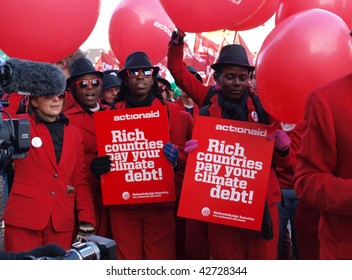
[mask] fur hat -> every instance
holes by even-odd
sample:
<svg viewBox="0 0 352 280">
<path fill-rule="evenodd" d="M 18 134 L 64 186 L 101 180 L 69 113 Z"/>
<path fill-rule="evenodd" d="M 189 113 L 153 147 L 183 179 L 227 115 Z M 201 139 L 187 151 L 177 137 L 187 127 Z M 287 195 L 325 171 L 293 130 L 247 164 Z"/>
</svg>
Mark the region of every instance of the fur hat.
<svg viewBox="0 0 352 280">
<path fill-rule="evenodd" d="M 246 52 L 243 46 L 242 46 L 238 44 L 234 44 L 230 45 L 227 45 L 222 48 L 219 55 L 217 62 L 211 65 L 211 69 L 218 70 L 224 66 L 222 65 L 234 65 L 246 68 L 251 72 L 255 69 L 255 67 L 250 65 L 248 59 Z"/>
</svg>

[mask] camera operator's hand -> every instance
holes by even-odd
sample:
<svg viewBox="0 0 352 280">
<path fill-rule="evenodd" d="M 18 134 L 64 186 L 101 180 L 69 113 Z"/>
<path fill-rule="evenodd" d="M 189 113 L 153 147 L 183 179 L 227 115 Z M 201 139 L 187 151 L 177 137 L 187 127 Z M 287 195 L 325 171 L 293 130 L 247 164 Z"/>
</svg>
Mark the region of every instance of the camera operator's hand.
<svg viewBox="0 0 352 280">
<path fill-rule="evenodd" d="M 43 257 L 61 257 L 65 256 L 66 252 L 65 249 L 54 243 L 52 243 L 45 245 L 41 246 L 27 252 L 9 253 L 1 252 L 0 255 L 0 259 L 5 260 L 14 260 L 33 259 Z"/>
<path fill-rule="evenodd" d="M 81 242 L 81 240 L 90 235 L 94 234 L 94 230 L 95 230 L 93 225 L 89 223 L 84 222 L 80 222 L 77 235 L 75 241 L 76 242 Z"/>
<path fill-rule="evenodd" d="M 11 145 L 10 147 L 4 148 L 5 147 L 0 147 L 0 171 L 2 171 L 10 161 L 12 157 L 13 153 L 13 149 L 14 149 Z"/>
</svg>

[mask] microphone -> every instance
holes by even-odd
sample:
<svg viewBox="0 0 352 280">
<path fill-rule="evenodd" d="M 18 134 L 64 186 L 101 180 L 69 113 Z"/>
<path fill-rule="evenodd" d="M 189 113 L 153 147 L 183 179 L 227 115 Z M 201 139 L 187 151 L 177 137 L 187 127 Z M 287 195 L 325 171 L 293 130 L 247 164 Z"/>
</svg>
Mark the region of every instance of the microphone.
<svg viewBox="0 0 352 280">
<path fill-rule="evenodd" d="M 56 95 L 64 92 L 66 85 L 66 77 L 63 71 L 57 66 L 53 64 L 42 62 L 36 62 L 12 58 L 5 61 L 0 67 L 0 88 L 7 93 L 17 92 L 37 97 L 48 95 Z"/>
</svg>

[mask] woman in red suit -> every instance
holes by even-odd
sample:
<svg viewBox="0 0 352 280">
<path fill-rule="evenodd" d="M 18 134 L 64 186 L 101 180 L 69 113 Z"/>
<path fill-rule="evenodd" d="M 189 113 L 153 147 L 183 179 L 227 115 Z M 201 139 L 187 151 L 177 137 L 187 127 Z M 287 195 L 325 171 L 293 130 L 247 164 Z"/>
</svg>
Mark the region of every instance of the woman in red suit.
<svg viewBox="0 0 352 280">
<path fill-rule="evenodd" d="M 30 96 L 29 101 L 31 114 L 18 116 L 30 120 L 30 130 L 31 146 L 25 158 L 13 160 L 15 173 L 12 189 L 5 209 L 4 220 L 6 225 L 5 242 L 5 250 L 13 252 L 26 251 L 50 243 L 56 243 L 66 249 L 70 248 L 74 238 L 75 220 L 75 210 L 78 214 L 79 228 L 82 233 L 93 233 L 95 220 L 93 203 L 84 165 L 83 138 L 79 130 L 69 122 L 65 115 L 61 113 L 64 100 L 64 86 L 61 92 L 53 93 L 45 93 L 41 96 Z M 65 86 L 65 77 L 62 72 L 63 83 Z"/>
</svg>

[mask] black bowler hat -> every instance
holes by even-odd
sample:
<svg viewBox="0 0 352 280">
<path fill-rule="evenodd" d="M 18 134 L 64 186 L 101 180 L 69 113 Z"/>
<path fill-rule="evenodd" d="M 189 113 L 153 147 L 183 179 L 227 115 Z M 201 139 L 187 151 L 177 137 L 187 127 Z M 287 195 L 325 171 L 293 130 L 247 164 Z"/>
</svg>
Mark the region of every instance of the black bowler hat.
<svg viewBox="0 0 352 280">
<path fill-rule="evenodd" d="M 67 85 L 70 85 L 71 81 L 76 78 L 83 75 L 88 74 L 95 74 L 99 76 L 101 78 L 103 78 L 103 72 L 99 71 L 97 71 L 94 67 L 92 63 L 89 59 L 85 58 L 80 58 L 73 62 L 71 69 L 70 77 L 67 80 Z"/>
<path fill-rule="evenodd" d="M 124 69 L 120 70 L 119 74 L 118 74 L 121 79 L 123 79 L 125 75 L 127 70 L 136 70 L 150 68 L 154 70 L 153 73 L 154 78 L 158 73 L 159 71 L 159 67 L 156 67 L 152 65 L 148 57 L 144 52 L 138 51 L 137 52 L 131 53 L 126 59 L 125 66 L 124 64 Z"/>
<path fill-rule="evenodd" d="M 192 66 L 186 66 L 187 70 L 191 73 L 195 75 L 198 80 L 202 83 L 203 83 L 203 79 L 202 78 L 196 69 Z"/>
<path fill-rule="evenodd" d="M 159 81 L 165 86 L 166 86 L 167 89 L 171 91 L 171 85 L 169 81 L 165 79 L 160 75 L 158 74 L 156 77 L 158 81 Z"/>
<path fill-rule="evenodd" d="M 102 91 L 103 91 L 109 88 L 116 87 L 120 87 L 122 82 L 120 78 L 113 74 L 104 74 L 104 76 L 102 80 Z"/>
<path fill-rule="evenodd" d="M 219 55 L 218 59 L 216 63 L 211 65 L 211 69 L 217 70 L 220 68 L 225 64 L 230 65 L 234 65 L 246 68 L 250 71 L 254 71 L 255 67 L 250 65 L 248 59 L 246 52 L 243 46 L 237 44 L 233 44 L 231 45 L 227 45 L 222 48 Z"/>
</svg>

